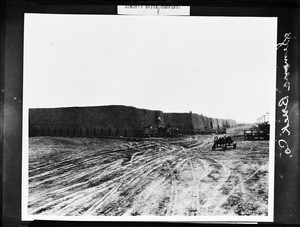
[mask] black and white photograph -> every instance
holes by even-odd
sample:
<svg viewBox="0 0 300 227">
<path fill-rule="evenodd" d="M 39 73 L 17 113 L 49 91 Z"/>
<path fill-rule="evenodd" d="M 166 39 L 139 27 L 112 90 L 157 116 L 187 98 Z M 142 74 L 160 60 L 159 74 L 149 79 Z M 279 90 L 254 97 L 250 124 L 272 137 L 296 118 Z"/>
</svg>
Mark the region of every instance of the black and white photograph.
<svg viewBox="0 0 300 227">
<path fill-rule="evenodd" d="M 24 19 L 23 133 L 22 168 L 22 219 L 112 221 L 232 221 L 273 222 L 274 178 L 274 153 L 276 74 L 277 17 L 152 16 L 39 14 L 27 13 Z"/>
</svg>

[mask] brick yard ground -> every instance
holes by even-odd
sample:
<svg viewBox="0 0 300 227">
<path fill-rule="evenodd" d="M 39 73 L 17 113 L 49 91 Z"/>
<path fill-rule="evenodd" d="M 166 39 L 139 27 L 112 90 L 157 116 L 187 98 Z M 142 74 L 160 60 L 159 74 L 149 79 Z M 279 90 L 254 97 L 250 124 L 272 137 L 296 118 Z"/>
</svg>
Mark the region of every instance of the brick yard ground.
<svg viewBox="0 0 300 227">
<path fill-rule="evenodd" d="M 211 149 L 215 135 L 203 135 L 187 136 L 179 138 L 152 138 L 135 141 L 126 139 L 72 138 L 62 137 L 29 137 L 29 195 L 28 210 L 29 214 L 58 215 L 155 215 L 159 216 L 174 215 L 258 215 L 264 216 L 268 214 L 268 179 L 269 141 L 245 141 L 238 130 L 232 130 L 230 134 L 237 143 L 237 148 L 224 151 L 220 148 L 215 151 Z"/>
</svg>

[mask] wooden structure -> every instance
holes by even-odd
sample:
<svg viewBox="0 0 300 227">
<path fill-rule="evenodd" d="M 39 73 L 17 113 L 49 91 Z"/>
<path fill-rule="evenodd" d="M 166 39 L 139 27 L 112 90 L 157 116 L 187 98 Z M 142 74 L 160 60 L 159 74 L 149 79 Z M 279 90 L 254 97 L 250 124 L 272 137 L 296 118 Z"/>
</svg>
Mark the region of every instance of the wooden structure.
<svg viewBox="0 0 300 227">
<path fill-rule="evenodd" d="M 259 124 L 255 127 L 248 130 L 244 130 L 244 140 L 269 140 L 270 127 L 269 123 L 265 122 L 266 123 Z"/>
</svg>

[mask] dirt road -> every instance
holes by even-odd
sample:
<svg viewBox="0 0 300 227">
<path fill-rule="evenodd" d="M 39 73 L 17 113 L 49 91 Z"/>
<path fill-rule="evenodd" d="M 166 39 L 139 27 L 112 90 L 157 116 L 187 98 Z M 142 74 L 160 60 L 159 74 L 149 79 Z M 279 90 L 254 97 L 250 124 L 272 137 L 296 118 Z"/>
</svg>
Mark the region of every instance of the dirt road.
<svg viewBox="0 0 300 227">
<path fill-rule="evenodd" d="M 199 215 L 267 215 L 268 195 L 268 152 L 269 141 L 244 141 L 236 136 L 237 149 L 211 151 L 214 135 L 199 135 L 173 139 L 157 138 L 134 141 L 117 139 L 76 138 L 40 137 L 30 138 L 29 155 L 29 201 L 28 208 L 29 214 L 86 215 Z"/>
</svg>

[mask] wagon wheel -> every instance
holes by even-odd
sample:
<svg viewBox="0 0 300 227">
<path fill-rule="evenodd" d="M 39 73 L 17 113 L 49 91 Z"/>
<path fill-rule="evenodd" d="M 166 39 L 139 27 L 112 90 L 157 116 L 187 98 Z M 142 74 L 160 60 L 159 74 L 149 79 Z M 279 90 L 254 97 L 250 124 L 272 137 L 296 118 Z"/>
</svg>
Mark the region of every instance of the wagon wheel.
<svg viewBox="0 0 300 227">
<path fill-rule="evenodd" d="M 236 143 L 234 143 L 233 146 L 234 150 L 236 147 Z"/>
<path fill-rule="evenodd" d="M 227 147 L 226 143 L 223 147 L 224 152 L 225 151 Z"/>
<path fill-rule="evenodd" d="M 214 139 L 214 142 L 218 141 L 218 137 L 217 135 Z"/>
</svg>

